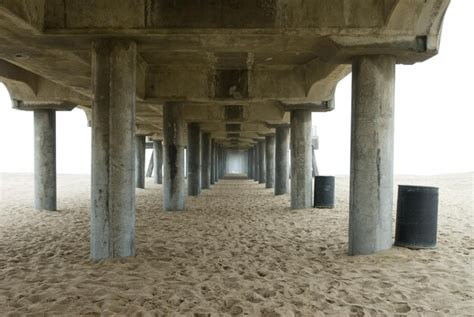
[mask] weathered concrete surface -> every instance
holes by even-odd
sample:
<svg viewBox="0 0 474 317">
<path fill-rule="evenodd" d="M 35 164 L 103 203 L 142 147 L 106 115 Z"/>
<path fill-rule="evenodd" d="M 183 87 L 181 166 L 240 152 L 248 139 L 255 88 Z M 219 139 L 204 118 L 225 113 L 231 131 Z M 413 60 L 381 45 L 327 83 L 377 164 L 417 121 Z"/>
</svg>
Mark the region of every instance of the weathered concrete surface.
<svg viewBox="0 0 474 317">
<path fill-rule="evenodd" d="M 188 144 L 186 154 L 187 152 L 187 174 L 188 196 L 196 196 L 200 195 L 201 191 L 201 170 L 202 166 L 201 157 L 201 134 L 200 130 L 199 123 L 188 123 L 187 129 L 188 135 Z"/>
<path fill-rule="evenodd" d="M 289 126 L 279 126 L 275 128 L 276 135 L 275 133 L 275 189 L 274 191 L 275 195 L 282 195 L 288 193 L 289 183 L 289 152 L 290 130 Z"/>
<path fill-rule="evenodd" d="M 216 184 L 215 183 L 215 140 L 213 139 L 211 139 L 211 143 L 210 162 L 210 185 Z"/>
<path fill-rule="evenodd" d="M 253 164 L 254 168 L 254 181 L 259 181 L 260 166 L 259 163 L 259 151 L 258 142 L 257 142 L 254 147 L 254 160 Z"/>
<path fill-rule="evenodd" d="M 266 182 L 266 168 L 265 149 L 265 140 L 259 140 L 258 143 L 258 149 L 259 153 L 258 157 L 259 171 L 259 176 L 258 180 L 260 184 L 262 184 Z"/>
<path fill-rule="evenodd" d="M 161 140 L 155 140 L 153 141 L 154 161 L 154 182 L 157 184 L 162 184 L 163 180 L 163 145 Z"/>
<path fill-rule="evenodd" d="M 223 146 L 220 146 L 219 149 L 219 178 L 221 179 L 224 177 L 225 173 L 225 150 Z"/>
<path fill-rule="evenodd" d="M 215 144 L 215 146 L 213 158 L 214 160 L 214 183 L 217 183 L 219 179 L 219 173 L 218 169 L 219 163 L 218 157 L 219 149 L 219 143 L 218 145 L 216 141 Z"/>
<path fill-rule="evenodd" d="M 311 147 L 311 111 L 305 110 L 293 110 L 291 113 L 291 209 L 297 209 L 310 208 L 312 200 Z"/>
<path fill-rule="evenodd" d="M 89 114 L 94 96 L 91 78 L 90 44 L 97 36 L 132 39 L 138 43 L 136 92 L 138 99 L 136 115 L 136 132 L 160 139 L 163 133 L 161 105 L 165 102 L 187 102 L 181 114 L 186 121 L 213 124 L 212 129 L 202 129 L 210 132 L 223 145 L 230 148 L 230 137 L 226 136 L 225 122 L 241 124 L 240 134 L 232 146 L 245 149 L 252 145 L 251 140 L 268 132 L 267 124 L 290 123 L 286 112 L 301 104 L 313 111 L 329 111 L 333 109 L 333 94 L 338 81 L 351 71 L 350 64 L 354 56 L 385 54 L 395 56 L 396 62 L 409 64 L 428 59 L 438 52 L 443 17 L 450 0 L 411 1 L 325 0 L 305 0 L 294 3 L 286 0 L 246 1 L 231 4 L 227 1 L 158 1 L 137 0 L 65 1 L 0 1 L 0 80 L 6 84 L 14 100 L 24 104 L 56 102 L 62 107 L 79 104 Z M 257 126 L 256 131 L 248 125 Z"/>
<path fill-rule="evenodd" d="M 210 163 L 211 151 L 211 137 L 209 132 L 202 133 L 201 152 L 201 157 L 202 161 L 201 166 L 201 185 L 202 189 L 210 189 L 211 169 Z"/>
<path fill-rule="evenodd" d="M 253 179 L 253 148 L 249 148 L 248 151 L 248 175 L 247 175 L 249 179 Z"/>
<path fill-rule="evenodd" d="M 136 46 L 134 42 L 123 40 L 98 40 L 94 42 L 92 51 L 93 67 L 94 104 L 92 108 L 92 157 L 91 238 L 91 256 L 94 261 L 112 257 L 122 257 L 133 256 L 135 252 L 134 244 L 135 236 L 135 179 L 134 175 L 135 125 L 134 119 L 135 105 L 136 67 Z"/>
<path fill-rule="evenodd" d="M 394 125 L 395 59 L 390 56 L 357 57 L 353 63 L 352 89 L 351 159 L 349 237 L 349 255 L 368 254 L 378 251 L 387 249 L 392 246 L 392 213 Z"/>
<path fill-rule="evenodd" d="M 146 177 L 152 177 L 153 173 L 154 165 L 154 152 L 153 150 L 148 164 L 148 165 L 146 173 Z"/>
<path fill-rule="evenodd" d="M 56 118 L 54 110 L 34 110 L 34 159 L 35 197 L 35 208 L 39 210 L 44 210 L 55 211 L 57 207 L 56 172 Z"/>
<path fill-rule="evenodd" d="M 273 135 L 269 135 L 265 137 L 265 148 L 266 170 L 266 188 L 272 188 L 274 187 L 275 175 L 275 136 Z"/>
<path fill-rule="evenodd" d="M 145 152 L 146 148 L 145 145 L 146 141 L 146 137 L 144 136 L 136 136 L 135 143 L 135 176 L 136 188 L 139 188 L 144 189 L 145 187 Z"/>
<path fill-rule="evenodd" d="M 167 211 L 180 211 L 184 209 L 185 198 L 184 171 L 184 158 L 185 136 L 185 124 L 180 113 L 181 105 L 174 103 L 165 103 L 163 106 L 163 142 L 164 152 L 163 150 L 164 172 L 163 182 L 164 188 L 164 209 Z"/>
<path fill-rule="evenodd" d="M 316 150 L 314 145 L 311 146 L 312 162 L 312 176 L 314 177 L 319 175 L 319 172 L 316 159 L 316 154 L 315 152 Z"/>
</svg>

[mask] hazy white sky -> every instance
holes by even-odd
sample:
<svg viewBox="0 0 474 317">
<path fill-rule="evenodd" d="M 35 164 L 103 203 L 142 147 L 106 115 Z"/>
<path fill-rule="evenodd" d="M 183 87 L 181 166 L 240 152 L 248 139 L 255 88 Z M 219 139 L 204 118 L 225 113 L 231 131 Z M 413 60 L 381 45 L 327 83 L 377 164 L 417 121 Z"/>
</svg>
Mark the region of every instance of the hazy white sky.
<svg viewBox="0 0 474 317">
<path fill-rule="evenodd" d="M 407 66 L 397 65 L 396 74 L 395 119 L 395 174 L 436 174 L 474 171 L 474 102 L 472 94 L 474 90 L 472 52 L 474 52 L 474 41 L 469 40 L 469 31 L 474 29 L 472 14 L 474 10 L 474 0 L 452 0 L 445 18 L 441 47 L 439 55 L 423 63 Z M 320 148 L 317 152 L 320 174 L 349 174 L 350 132 L 351 81 L 350 74 L 338 84 L 336 95 L 336 109 L 329 113 L 313 113 L 313 124 L 317 124 L 320 140 Z M 8 92 L 0 83 L 0 172 L 33 172 L 33 113 L 12 110 Z M 91 136 L 84 113 L 79 109 L 71 112 L 58 112 L 56 117 L 57 131 L 57 173 L 90 173 L 90 144 Z"/>
</svg>

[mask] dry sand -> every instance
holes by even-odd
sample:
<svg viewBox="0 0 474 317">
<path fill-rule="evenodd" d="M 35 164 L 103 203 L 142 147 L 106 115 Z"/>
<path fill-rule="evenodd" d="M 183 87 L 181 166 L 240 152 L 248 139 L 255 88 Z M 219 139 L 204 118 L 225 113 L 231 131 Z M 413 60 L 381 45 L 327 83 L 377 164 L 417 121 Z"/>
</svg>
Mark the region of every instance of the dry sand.
<svg viewBox="0 0 474 317">
<path fill-rule="evenodd" d="M 89 262 L 89 176 L 58 176 L 59 212 L 38 212 L 33 209 L 33 175 L 3 174 L 1 178 L 0 229 L 0 309 L 1 315 L 127 315 L 187 315 L 202 316 L 239 315 L 262 316 L 368 315 L 468 315 L 474 313 L 473 251 L 474 247 L 473 174 L 464 174 L 425 178 L 405 177 L 397 179 L 397 183 L 440 186 L 439 247 L 433 250 L 413 250 L 395 247 L 390 250 L 373 255 L 352 257 L 346 255 L 348 214 L 348 178 L 343 176 L 337 180 L 337 208 L 332 210 L 289 210 L 289 195 L 275 197 L 270 189 L 247 180 L 224 180 L 197 198 L 187 197 L 185 213 L 167 213 L 162 211 L 162 188 L 147 179 L 147 189 L 137 191 L 136 257 L 95 263 Z"/>
</svg>

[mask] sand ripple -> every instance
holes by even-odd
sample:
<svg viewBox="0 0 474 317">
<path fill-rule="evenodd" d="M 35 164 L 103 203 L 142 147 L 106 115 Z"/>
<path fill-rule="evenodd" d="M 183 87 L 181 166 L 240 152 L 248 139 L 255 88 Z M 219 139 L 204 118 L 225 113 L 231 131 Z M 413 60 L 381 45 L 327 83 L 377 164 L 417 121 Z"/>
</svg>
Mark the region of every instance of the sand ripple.
<svg viewBox="0 0 474 317">
<path fill-rule="evenodd" d="M 229 315 L 271 316 L 366 315 L 465 315 L 474 312 L 473 271 L 472 266 L 474 243 L 473 231 L 472 174 L 448 176 L 421 180 L 407 177 L 400 180 L 403 184 L 424 182 L 441 187 L 439 230 L 439 247 L 434 250 L 419 251 L 397 248 L 371 256 L 347 257 L 348 189 L 347 177 L 337 180 L 337 208 L 333 210 L 289 210 L 289 195 L 275 197 L 271 191 L 248 180 L 224 180 L 198 197 L 187 197 L 187 212 L 167 213 L 162 211 L 162 187 L 147 180 L 147 189 L 137 191 L 136 257 L 95 263 L 89 262 L 89 178 L 85 176 L 60 176 L 58 182 L 60 211 L 56 213 L 37 212 L 32 209 L 32 175 L 3 175 L 1 179 L 0 228 L 0 315 L 14 316 L 47 314 L 52 315 L 172 315 L 208 316 Z"/>
</svg>

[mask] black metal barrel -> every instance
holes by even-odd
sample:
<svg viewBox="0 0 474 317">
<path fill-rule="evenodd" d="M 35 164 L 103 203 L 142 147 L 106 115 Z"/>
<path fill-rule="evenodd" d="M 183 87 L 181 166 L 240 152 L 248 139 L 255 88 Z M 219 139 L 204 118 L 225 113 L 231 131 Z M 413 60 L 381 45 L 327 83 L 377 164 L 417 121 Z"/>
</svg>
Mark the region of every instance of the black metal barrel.
<svg viewBox="0 0 474 317">
<path fill-rule="evenodd" d="M 435 187 L 399 185 L 398 192 L 395 245 L 416 249 L 425 248 L 435 248 L 437 243 L 438 196 L 439 189 Z"/>
<path fill-rule="evenodd" d="M 334 203 L 335 181 L 335 176 L 316 176 L 314 186 L 314 208 L 326 208 L 330 209 L 334 208 Z"/>
</svg>

